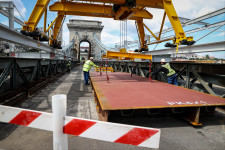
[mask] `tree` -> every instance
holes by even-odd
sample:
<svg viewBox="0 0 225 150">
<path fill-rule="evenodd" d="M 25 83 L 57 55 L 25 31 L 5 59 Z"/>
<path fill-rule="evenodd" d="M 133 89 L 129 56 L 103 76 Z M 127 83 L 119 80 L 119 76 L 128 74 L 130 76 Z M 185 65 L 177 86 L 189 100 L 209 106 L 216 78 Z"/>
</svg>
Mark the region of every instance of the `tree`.
<svg viewBox="0 0 225 150">
<path fill-rule="evenodd" d="M 208 54 L 207 56 L 206 54 L 206 58 L 207 60 L 210 59 Z"/>
</svg>

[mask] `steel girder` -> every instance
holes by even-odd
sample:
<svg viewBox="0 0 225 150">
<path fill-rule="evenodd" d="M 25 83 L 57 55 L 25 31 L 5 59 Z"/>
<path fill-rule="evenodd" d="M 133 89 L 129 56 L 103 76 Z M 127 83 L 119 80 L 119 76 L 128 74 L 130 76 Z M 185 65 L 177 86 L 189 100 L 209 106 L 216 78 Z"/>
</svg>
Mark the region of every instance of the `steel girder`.
<svg viewBox="0 0 225 150">
<path fill-rule="evenodd" d="M 4 10 L 0 9 L 0 13 L 9 18 L 9 12 L 8 12 Z M 22 25 L 24 25 L 23 21 L 21 21 L 21 20 L 14 16 L 14 21 L 19 24 Z M 0 5 L 1 7 L 1 2 Z"/>
<path fill-rule="evenodd" d="M 186 21 L 181 23 L 181 24 L 183 27 L 189 25 L 194 24 L 207 19 L 220 15 L 224 13 L 225 13 L 225 7 L 223 8 L 222 8 L 213 12 L 207 14 L 193 19 L 189 20 Z M 161 34 L 164 34 L 168 32 L 173 30 L 172 26 L 171 28 L 170 28 L 163 30 Z M 157 33 L 154 34 L 157 35 L 161 32 L 157 32 Z M 155 36 L 151 35 L 150 38 Z M 186 34 L 188 34 L 187 31 Z"/>
<path fill-rule="evenodd" d="M 211 52 L 221 51 L 225 51 L 225 41 L 219 41 L 221 42 L 216 42 L 203 44 L 195 45 L 191 46 L 179 47 L 179 49 L 178 53 L 174 52 L 176 51 L 176 48 L 164 49 L 152 51 L 144 52 L 145 54 L 154 55 L 160 55 L 171 54 L 169 55 L 173 54 L 194 53 Z"/>
<path fill-rule="evenodd" d="M 8 28 L 2 25 L 0 25 L 0 32 L 1 30 L 0 38 L 1 40 L 10 42 L 11 43 L 27 46 L 38 50 L 54 53 L 59 55 L 73 58 L 72 56 L 68 55 L 64 52 L 59 51 L 61 50 L 55 49 L 53 48 L 48 45 L 41 43 L 27 36 L 25 36 L 15 31 L 11 30 Z"/>
<path fill-rule="evenodd" d="M 41 80 L 46 79 L 55 75 L 61 73 L 65 72 L 67 68 L 66 66 L 67 62 L 66 60 L 62 60 L 42 59 L 27 59 L 13 58 L 3 57 L 5 58 L 1 58 L 0 65 L 0 95 L 5 95 L 4 92 L 12 90 L 15 90 L 24 86 L 27 86 L 34 82 Z M 74 67 L 77 62 L 72 61 L 72 67 Z"/>
<path fill-rule="evenodd" d="M 208 29 L 220 26 L 221 28 L 224 24 L 225 26 L 225 20 L 223 21 L 222 21 L 212 24 L 207 25 L 209 26 L 204 26 L 197 28 L 186 31 L 186 34 L 189 34 L 197 32 Z M 164 38 L 163 38 L 159 41 L 154 41 L 146 45 L 156 44 L 154 43 L 159 43 L 173 39 L 174 39 L 174 36 L 168 36 Z"/>
</svg>

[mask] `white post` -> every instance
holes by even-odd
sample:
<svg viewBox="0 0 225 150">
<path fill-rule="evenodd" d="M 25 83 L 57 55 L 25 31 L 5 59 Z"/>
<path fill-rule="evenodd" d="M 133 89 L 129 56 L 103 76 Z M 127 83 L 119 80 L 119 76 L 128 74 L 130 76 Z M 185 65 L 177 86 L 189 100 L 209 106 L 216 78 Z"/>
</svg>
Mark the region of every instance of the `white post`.
<svg viewBox="0 0 225 150">
<path fill-rule="evenodd" d="M 53 120 L 53 144 L 54 150 L 68 150 L 68 139 L 66 134 L 63 134 L 64 120 L 64 119 L 66 115 L 67 100 L 67 96 L 65 95 L 59 94 L 61 95 L 56 95 L 52 96 L 52 102 Z"/>
</svg>

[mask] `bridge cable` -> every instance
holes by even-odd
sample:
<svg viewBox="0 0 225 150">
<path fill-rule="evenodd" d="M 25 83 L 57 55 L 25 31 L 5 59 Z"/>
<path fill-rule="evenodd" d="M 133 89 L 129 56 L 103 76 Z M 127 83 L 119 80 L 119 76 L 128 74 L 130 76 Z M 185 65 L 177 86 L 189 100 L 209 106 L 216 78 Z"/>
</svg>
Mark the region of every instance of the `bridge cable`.
<svg viewBox="0 0 225 150">
<path fill-rule="evenodd" d="M 25 20 L 16 6 L 13 4 L 19 14 L 23 20 L 24 22 Z"/>
</svg>

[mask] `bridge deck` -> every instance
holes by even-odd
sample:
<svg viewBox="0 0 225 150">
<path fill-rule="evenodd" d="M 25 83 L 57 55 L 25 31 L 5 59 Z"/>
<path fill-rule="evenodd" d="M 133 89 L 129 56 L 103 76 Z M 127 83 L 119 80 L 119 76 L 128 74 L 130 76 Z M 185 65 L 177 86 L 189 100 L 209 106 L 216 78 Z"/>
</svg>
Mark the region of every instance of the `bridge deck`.
<svg viewBox="0 0 225 150">
<path fill-rule="evenodd" d="M 179 107 L 202 106 L 216 106 L 225 105 L 225 99 L 196 91 L 183 88 L 183 87 L 176 86 L 154 80 L 152 82 L 148 82 L 149 79 L 134 75 L 132 77 L 127 73 L 108 73 L 110 80 L 107 84 L 105 76 L 100 77 L 99 73 L 91 73 L 91 79 L 95 90 L 100 102 L 101 106 L 103 110 L 131 109 L 148 108 L 162 108 Z"/>
<path fill-rule="evenodd" d="M 108 83 L 106 80 L 106 76 L 104 73 L 101 77 L 99 73 L 91 73 L 92 84 L 94 91 L 94 95 L 100 119 L 104 121 L 108 121 L 108 115 L 120 111 L 122 115 L 127 116 L 133 115 L 134 112 L 142 112 L 146 113 L 146 109 L 148 114 L 157 112 L 157 113 L 165 111 L 171 111 L 174 113 L 183 113 L 183 118 L 193 125 L 203 125 L 199 123 L 200 111 L 203 106 L 206 111 L 214 111 L 217 106 L 225 106 L 225 99 L 196 91 L 173 85 L 172 85 L 154 80 L 151 82 L 146 78 L 134 75 L 131 77 L 129 73 L 107 73 L 110 79 Z"/>
</svg>

